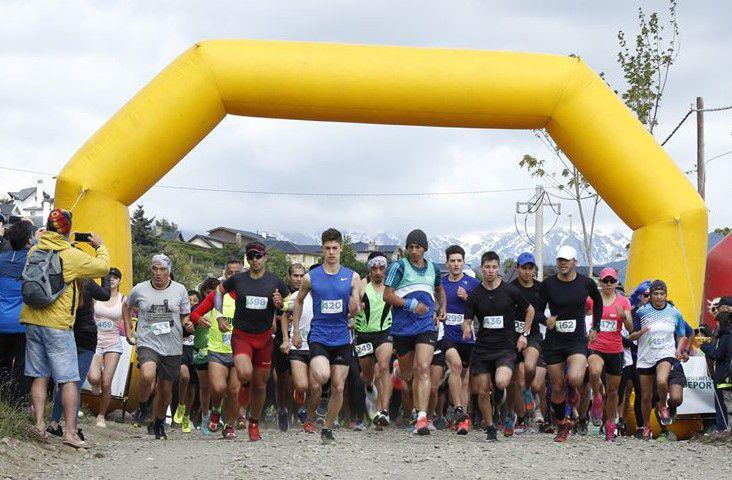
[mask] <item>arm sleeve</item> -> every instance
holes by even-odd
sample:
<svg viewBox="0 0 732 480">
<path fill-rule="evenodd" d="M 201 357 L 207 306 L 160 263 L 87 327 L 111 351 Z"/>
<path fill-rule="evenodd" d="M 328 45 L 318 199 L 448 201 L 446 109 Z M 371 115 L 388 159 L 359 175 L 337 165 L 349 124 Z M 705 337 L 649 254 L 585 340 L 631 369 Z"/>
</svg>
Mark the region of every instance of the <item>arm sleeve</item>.
<svg viewBox="0 0 732 480">
<path fill-rule="evenodd" d="M 391 287 L 396 289 L 396 287 L 401 281 L 403 277 L 403 265 L 401 261 L 398 261 L 393 263 L 388 269 L 385 281 L 385 286 Z"/>
<path fill-rule="evenodd" d="M 596 330 L 599 329 L 600 324 L 603 312 L 603 303 L 601 295 L 594 281 L 588 278 L 589 296 L 593 302 L 593 321 L 592 328 Z"/>
<path fill-rule="evenodd" d="M 109 255 L 105 245 L 100 245 L 97 249 L 94 255 L 86 253 L 76 248 L 71 248 L 64 251 L 64 279 L 67 283 L 78 278 L 101 278 L 109 273 L 110 263 Z"/>
<path fill-rule="evenodd" d="M 95 281 L 89 281 L 86 288 L 88 288 L 91 296 L 94 300 L 101 301 L 108 301 L 111 297 L 111 291 L 109 286 L 110 282 L 108 274 L 102 280 L 102 286 L 98 285 Z"/>
<path fill-rule="evenodd" d="M 472 320 L 475 316 L 474 304 L 472 303 L 474 302 L 472 293 L 470 293 L 466 302 L 464 317 Z"/>
<path fill-rule="evenodd" d="M 203 316 L 213 309 L 214 297 L 215 293 L 216 292 L 212 291 L 203 299 L 194 310 L 191 314 L 190 319 L 196 325 L 201 316 Z"/>
<path fill-rule="evenodd" d="M 635 309 L 632 311 L 633 327 L 636 332 L 642 328 L 641 324 L 641 320 L 639 315 L 638 312 L 639 309 Z"/>
<path fill-rule="evenodd" d="M 190 314 L 191 308 L 190 298 L 185 287 L 182 284 L 180 287 L 181 294 L 180 305 L 180 314 L 183 316 Z"/>
</svg>

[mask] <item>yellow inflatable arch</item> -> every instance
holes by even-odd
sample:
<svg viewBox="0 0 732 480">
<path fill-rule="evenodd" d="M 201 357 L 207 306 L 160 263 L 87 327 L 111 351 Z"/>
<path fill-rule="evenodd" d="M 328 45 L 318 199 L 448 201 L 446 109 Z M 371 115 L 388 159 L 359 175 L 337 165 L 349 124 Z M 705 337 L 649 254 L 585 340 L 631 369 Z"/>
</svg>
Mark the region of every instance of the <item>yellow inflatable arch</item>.
<svg viewBox="0 0 732 480">
<path fill-rule="evenodd" d="M 56 190 L 56 204 L 67 209 L 74 204 L 75 229 L 99 232 L 111 248 L 113 263 L 126 272 L 124 287 L 130 288 L 131 250 L 128 208 L 203 139 L 228 113 L 261 117 L 387 124 L 482 128 L 545 129 L 614 211 L 634 232 L 631 246 L 627 284 L 634 285 L 646 278 L 665 278 L 675 301 L 689 322 L 695 325 L 700 311 L 706 252 L 707 211 L 701 198 L 675 164 L 599 76 L 577 58 L 542 54 L 288 42 L 224 40 L 197 43 L 161 72 L 79 149 L 59 174 Z"/>
</svg>

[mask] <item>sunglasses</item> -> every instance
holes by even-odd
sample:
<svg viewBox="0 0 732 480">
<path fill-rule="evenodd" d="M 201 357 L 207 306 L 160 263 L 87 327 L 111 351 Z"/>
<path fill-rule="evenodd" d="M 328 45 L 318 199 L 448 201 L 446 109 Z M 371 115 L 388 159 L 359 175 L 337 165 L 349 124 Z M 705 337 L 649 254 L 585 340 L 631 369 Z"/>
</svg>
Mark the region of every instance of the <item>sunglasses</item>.
<svg viewBox="0 0 732 480">
<path fill-rule="evenodd" d="M 644 293 L 641 295 L 645 298 L 650 298 L 651 294 L 650 296 L 650 293 Z"/>
<path fill-rule="evenodd" d="M 609 277 L 605 277 L 607 278 L 601 280 L 601 282 L 608 285 L 617 283 L 617 280 L 613 278 Z"/>
<path fill-rule="evenodd" d="M 251 253 L 247 253 L 246 256 L 247 260 L 258 260 L 262 258 L 263 258 L 264 255 L 260 253 L 256 252 L 249 252 Z"/>
</svg>

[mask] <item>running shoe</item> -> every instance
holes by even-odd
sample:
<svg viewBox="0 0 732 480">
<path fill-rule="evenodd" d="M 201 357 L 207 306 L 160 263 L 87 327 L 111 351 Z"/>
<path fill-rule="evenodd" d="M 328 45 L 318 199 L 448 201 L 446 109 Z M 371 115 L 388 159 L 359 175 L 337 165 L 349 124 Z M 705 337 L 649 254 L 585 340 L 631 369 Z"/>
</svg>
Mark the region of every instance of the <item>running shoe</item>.
<svg viewBox="0 0 732 480">
<path fill-rule="evenodd" d="M 647 441 L 652 439 L 653 435 L 652 428 L 651 426 L 647 426 L 643 428 L 642 435 L 643 440 Z"/>
<path fill-rule="evenodd" d="M 490 425 L 486 427 L 486 440 L 489 441 L 496 441 L 497 439 L 497 430 L 494 425 Z"/>
<path fill-rule="evenodd" d="M 431 423 L 436 429 L 437 430 L 444 430 L 448 428 L 449 426 L 447 419 L 444 416 L 440 415 L 435 418 Z"/>
<path fill-rule="evenodd" d="M 181 423 L 181 431 L 184 433 L 190 433 L 191 431 L 191 425 L 190 416 L 187 414 L 183 416 Z"/>
<path fill-rule="evenodd" d="M 362 420 L 358 420 L 359 421 L 356 421 L 354 427 L 353 425 L 353 430 L 356 431 L 364 431 L 366 430 L 366 426 L 364 424 Z"/>
<path fill-rule="evenodd" d="M 158 440 L 167 440 L 167 435 L 165 431 L 165 425 L 163 421 L 159 420 L 155 421 L 154 430 L 155 439 Z"/>
<path fill-rule="evenodd" d="M 237 429 L 242 430 L 246 429 L 247 425 L 247 423 L 246 419 L 243 415 L 239 415 L 237 418 Z"/>
<path fill-rule="evenodd" d="M 213 410 L 210 415 L 208 427 L 211 432 L 217 432 L 219 428 L 220 416 L 220 412 Z"/>
<path fill-rule="evenodd" d="M 657 411 L 659 419 L 661 425 L 666 426 L 670 424 L 671 422 L 671 416 L 669 412 L 669 409 L 666 405 L 658 407 Z"/>
<path fill-rule="evenodd" d="M 529 413 L 533 412 L 535 407 L 533 394 L 530 388 L 524 388 L 522 392 L 523 396 L 524 404 L 526 412 Z"/>
<path fill-rule="evenodd" d="M 202 417 L 201 425 L 200 429 L 202 434 L 206 436 L 212 435 L 212 433 L 210 429 L 209 428 L 210 415 L 206 415 Z"/>
<path fill-rule="evenodd" d="M 578 419 L 577 421 L 574 428 L 575 433 L 580 434 L 578 435 L 586 436 L 588 432 L 588 426 L 589 420 L 585 417 Z"/>
<path fill-rule="evenodd" d="M 637 428 L 636 433 L 635 431 L 634 437 L 637 439 L 643 439 L 643 428 Z"/>
<path fill-rule="evenodd" d="M 434 432 L 438 430 L 437 429 L 432 420 L 428 420 L 428 427 L 430 431 L 430 432 Z"/>
<path fill-rule="evenodd" d="M 315 429 L 313 423 L 309 421 L 305 421 L 302 426 L 305 433 L 315 433 Z"/>
<path fill-rule="evenodd" d="M 466 418 L 459 423 L 457 430 L 457 434 L 460 435 L 466 435 L 469 433 L 471 425 L 470 420 L 470 419 L 466 417 Z"/>
<path fill-rule="evenodd" d="M 278 426 L 282 432 L 286 432 L 289 427 L 289 414 L 288 409 L 284 408 L 278 410 Z"/>
<path fill-rule="evenodd" d="M 668 442 L 668 430 L 662 429 L 657 438 L 657 441 L 663 443 Z"/>
<path fill-rule="evenodd" d="M 599 393 L 594 395 L 591 408 L 591 418 L 593 425 L 598 426 L 602 425 L 603 409 L 603 401 L 602 397 Z"/>
<path fill-rule="evenodd" d="M 414 433 L 424 436 L 425 435 L 429 435 L 430 433 L 429 423 L 426 417 L 421 417 L 417 419 L 414 428 Z"/>
<path fill-rule="evenodd" d="M 185 415 L 186 409 L 185 405 L 181 404 L 180 403 L 177 407 L 173 417 L 173 423 L 176 424 L 181 424 L 182 422 L 183 416 Z"/>
<path fill-rule="evenodd" d="M 326 415 L 327 411 L 327 403 L 328 403 L 327 399 L 321 399 L 316 410 L 316 415 L 324 419 Z"/>
<path fill-rule="evenodd" d="M 333 435 L 332 430 L 324 428 L 321 431 L 321 440 L 323 444 L 331 444 L 335 443 L 335 439 Z"/>
<path fill-rule="evenodd" d="M 148 416 L 149 412 L 149 406 L 145 403 L 140 403 L 139 407 L 132 414 L 132 425 L 136 427 L 142 426 L 145 422 Z"/>
<path fill-rule="evenodd" d="M 260 441 L 261 437 L 259 429 L 259 423 L 257 422 L 252 422 L 250 419 L 248 426 L 248 432 L 249 440 L 253 442 L 254 441 Z"/>
<path fill-rule="evenodd" d="M 526 419 L 527 418 L 519 418 L 516 422 L 514 429 L 514 431 L 516 435 L 520 435 L 526 433 L 528 430 L 528 423 Z"/>
<path fill-rule="evenodd" d="M 514 435 L 514 427 L 516 419 L 516 415 L 517 414 L 513 413 L 505 416 L 504 423 L 503 433 L 504 437 L 510 437 Z"/>
<path fill-rule="evenodd" d="M 551 434 L 555 433 L 555 431 L 554 427 L 551 423 L 547 422 L 546 422 L 542 419 L 541 421 L 537 423 L 538 432 L 541 433 L 547 434 Z"/>
<path fill-rule="evenodd" d="M 559 422 L 557 426 L 557 432 L 554 438 L 554 442 L 562 443 L 566 442 L 569 436 L 571 427 L 571 422 L 565 419 Z"/>
<path fill-rule="evenodd" d="M 274 405 L 270 405 L 265 409 L 264 414 L 264 422 L 268 424 L 274 423 L 273 422 L 276 416 L 275 406 Z"/>
<path fill-rule="evenodd" d="M 302 406 L 298 409 L 297 416 L 298 420 L 301 425 L 303 425 L 307 420 L 307 409 L 303 406 Z"/>
<path fill-rule="evenodd" d="M 617 428 L 615 423 L 609 421 L 605 423 L 605 440 L 608 441 L 614 441 L 617 436 Z"/>
<path fill-rule="evenodd" d="M 378 411 L 376 407 L 376 404 L 378 392 L 374 385 L 369 385 L 371 386 L 365 388 L 365 402 L 366 408 L 370 418 L 374 417 Z"/>
<path fill-rule="evenodd" d="M 232 440 L 236 438 L 236 434 L 233 425 L 226 425 L 222 431 L 222 437 L 226 440 Z"/>
<path fill-rule="evenodd" d="M 106 428 L 106 421 L 104 417 L 105 416 L 97 416 L 96 425 L 96 427 L 101 428 Z"/>
</svg>

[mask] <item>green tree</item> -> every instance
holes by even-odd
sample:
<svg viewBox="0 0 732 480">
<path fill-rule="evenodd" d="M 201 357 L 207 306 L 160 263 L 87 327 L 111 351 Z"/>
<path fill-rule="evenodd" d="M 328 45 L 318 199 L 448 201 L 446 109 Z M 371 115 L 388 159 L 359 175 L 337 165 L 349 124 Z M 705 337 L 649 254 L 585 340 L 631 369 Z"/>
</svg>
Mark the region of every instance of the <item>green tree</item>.
<svg viewBox="0 0 732 480">
<path fill-rule="evenodd" d="M 147 218 L 145 215 L 144 206 L 139 203 L 131 218 L 131 237 L 133 245 L 144 246 L 153 249 L 158 249 L 158 238 L 154 235 L 154 218 Z"/>
<path fill-rule="evenodd" d="M 350 236 L 346 236 L 343 241 L 341 256 L 341 263 L 342 265 L 355 271 L 363 278 L 367 273 L 366 264 L 358 260 L 357 253 L 353 247 L 353 243 Z"/>
<path fill-rule="evenodd" d="M 169 222 L 167 219 L 155 220 L 155 226 L 161 233 L 175 232 L 179 230 L 179 228 L 177 224 L 173 222 Z"/>
<path fill-rule="evenodd" d="M 278 276 L 278 277 L 283 279 L 286 277 L 288 269 L 291 263 L 285 254 L 280 249 L 272 248 L 267 251 L 267 257 L 268 257 L 266 266 L 267 270 Z M 286 292 L 280 292 L 285 296 Z"/>
<path fill-rule="evenodd" d="M 620 49 L 617 59 L 622 69 L 628 87 L 621 96 L 627 106 L 635 112 L 638 118 L 653 135 L 656 126 L 661 103 L 667 84 L 670 70 L 679 55 L 679 27 L 676 15 L 677 0 L 670 0 L 667 24 L 662 23 L 657 12 L 646 14 L 642 7 L 638 7 L 638 31 L 631 46 L 626 32 L 620 29 L 617 36 Z"/>
<path fill-rule="evenodd" d="M 714 232 L 717 233 L 721 234 L 726 237 L 730 232 L 731 231 L 730 227 L 722 227 L 714 229 Z"/>
</svg>

